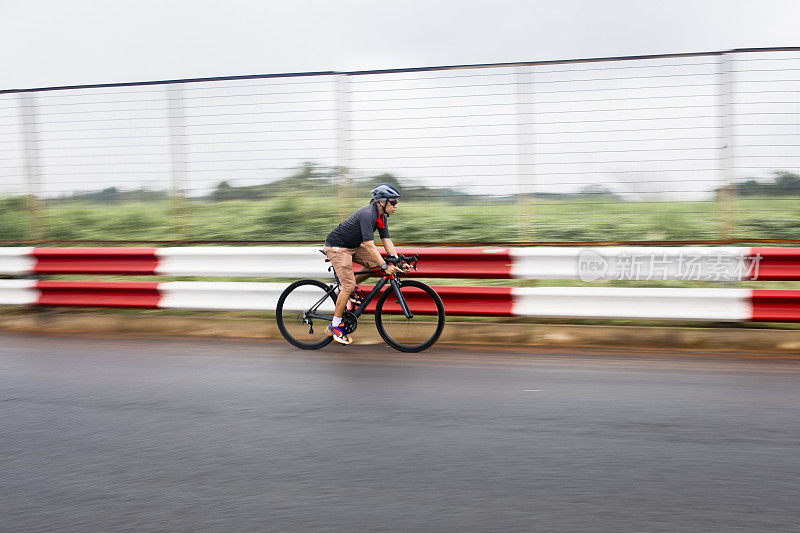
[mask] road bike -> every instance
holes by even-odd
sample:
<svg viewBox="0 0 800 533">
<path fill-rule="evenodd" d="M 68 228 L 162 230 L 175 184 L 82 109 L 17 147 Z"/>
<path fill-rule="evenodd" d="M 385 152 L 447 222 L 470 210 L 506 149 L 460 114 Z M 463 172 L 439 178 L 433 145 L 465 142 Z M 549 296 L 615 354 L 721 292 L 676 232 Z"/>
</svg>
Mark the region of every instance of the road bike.
<svg viewBox="0 0 800 533">
<path fill-rule="evenodd" d="M 346 310 L 342 318 L 345 332 L 349 335 L 358 328 L 358 319 L 377 297 L 374 307 L 375 323 L 380 335 L 388 345 L 402 352 L 419 352 L 432 346 L 440 336 L 445 322 L 445 311 L 440 297 L 432 287 L 415 280 L 398 278 L 406 271 L 390 275 L 379 269 L 363 270 L 356 274 L 369 273 L 382 276 L 357 308 Z M 331 264 L 328 270 L 334 273 L 334 284 L 311 279 L 305 279 L 294 282 L 285 289 L 279 298 L 276 309 L 277 324 L 281 333 L 288 342 L 301 349 L 319 349 L 329 344 L 333 339 L 325 333 L 325 327 L 332 319 L 336 301 L 340 288 L 339 280 Z M 402 255 L 387 258 L 387 262 L 408 266 L 417 269 L 418 253 L 408 257 Z"/>
</svg>

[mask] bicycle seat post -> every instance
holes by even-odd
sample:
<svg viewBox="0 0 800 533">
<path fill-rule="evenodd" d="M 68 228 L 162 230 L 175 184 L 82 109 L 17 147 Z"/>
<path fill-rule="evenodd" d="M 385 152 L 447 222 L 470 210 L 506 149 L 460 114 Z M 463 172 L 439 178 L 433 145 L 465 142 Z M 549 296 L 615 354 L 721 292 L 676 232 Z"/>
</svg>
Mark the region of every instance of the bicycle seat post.
<svg viewBox="0 0 800 533">
<path fill-rule="evenodd" d="M 331 264 L 328 269 L 328 270 L 332 272 L 334 277 L 336 287 L 337 286 L 341 285 L 340 284 L 338 277 L 332 263 Z M 327 258 L 326 261 L 329 261 Z"/>
</svg>

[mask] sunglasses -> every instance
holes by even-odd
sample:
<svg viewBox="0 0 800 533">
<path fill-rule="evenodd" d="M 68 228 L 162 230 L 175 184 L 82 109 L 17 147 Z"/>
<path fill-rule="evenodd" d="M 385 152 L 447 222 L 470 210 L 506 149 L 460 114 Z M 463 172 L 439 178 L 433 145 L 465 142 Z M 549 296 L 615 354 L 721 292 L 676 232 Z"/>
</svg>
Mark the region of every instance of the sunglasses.
<svg viewBox="0 0 800 533">
<path fill-rule="evenodd" d="M 392 206 L 396 206 L 398 204 L 398 200 L 394 199 L 390 199 L 389 201 L 388 199 L 388 203 L 392 205 Z"/>
</svg>

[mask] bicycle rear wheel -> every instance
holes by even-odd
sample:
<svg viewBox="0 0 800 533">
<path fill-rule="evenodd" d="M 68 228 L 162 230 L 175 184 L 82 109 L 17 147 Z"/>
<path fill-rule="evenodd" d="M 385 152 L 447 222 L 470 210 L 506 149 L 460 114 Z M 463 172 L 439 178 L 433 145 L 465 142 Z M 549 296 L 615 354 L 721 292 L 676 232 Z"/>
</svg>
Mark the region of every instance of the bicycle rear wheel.
<svg viewBox="0 0 800 533">
<path fill-rule="evenodd" d="M 413 280 L 404 280 L 399 283 L 401 293 L 413 316 L 411 319 L 406 318 L 391 287 L 383 291 L 376 304 L 375 315 L 376 326 L 381 336 L 391 347 L 404 352 L 418 352 L 426 349 L 433 345 L 439 337 L 443 329 L 445 320 L 445 311 L 439 295 L 430 287 L 420 282 Z"/>
<path fill-rule="evenodd" d="M 278 328 L 285 339 L 293 345 L 302 349 L 320 349 L 331 342 L 332 338 L 325 333 L 325 328 L 332 317 L 335 307 L 336 297 L 334 293 L 326 294 L 331 288 L 320 281 L 308 279 L 295 282 L 285 289 L 278 301 L 276 308 L 276 317 Z"/>
</svg>

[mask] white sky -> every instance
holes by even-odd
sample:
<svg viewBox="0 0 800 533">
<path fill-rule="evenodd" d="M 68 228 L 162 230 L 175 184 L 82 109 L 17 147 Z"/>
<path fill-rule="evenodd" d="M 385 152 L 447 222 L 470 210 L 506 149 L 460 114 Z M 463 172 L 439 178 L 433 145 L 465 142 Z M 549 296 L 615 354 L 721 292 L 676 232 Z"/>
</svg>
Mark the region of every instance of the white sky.
<svg viewBox="0 0 800 533">
<path fill-rule="evenodd" d="M 750 47 L 797 46 L 800 2 L 793 0 L 291 0 L 0 0 L 0 88 L 13 88 L 285 72 L 368 69 L 704 51 Z"/>
<path fill-rule="evenodd" d="M 0 89 L 309 71 L 338 71 L 638 55 L 800 45 L 797 35 L 800 0 L 597 0 L 372 0 L 285 1 L 222 0 L 0 0 Z M 592 64 L 538 69 L 534 75 L 536 101 L 532 103 L 536 147 L 529 166 L 539 192 L 573 192 L 584 185 L 599 183 L 643 199 L 650 193 L 695 198 L 707 197 L 725 176 L 718 168 L 720 139 L 715 57 L 661 62 Z M 511 68 L 487 71 L 464 70 L 438 74 L 364 76 L 352 77 L 352 165 L 362 176 L 388 171 L 426 185 L 465 186 L 480 194 L 519 191 L 515 92 L 518 74 Z M 223 178 L 243 185 L 281 177 L 304 160 L 336 165 L 334 80 L 308 78 L 185 86 L 190 191 L 203 195 Z M 119 91 L 57 91 L 38 95 L 41 190 L 50 195 L 120 184 L 164 188 L 170 177 L 170 147 L 167 141 L 165 88 L 151 87 Z M 734 114 L 739 122 L 734 177 L 768 179 L 774 169 L 795 169 L 800 162 L 798 139 L 800 53 L 791 57 L 754 61 L 748 56 L 734 58 L 739 93 Z M 5 95 L 0 102 L 0 193 L 25 189 L 16 95 Z M 775 89 L 770 97 L 759 93 L 766 87 Z"/>
</svg>

